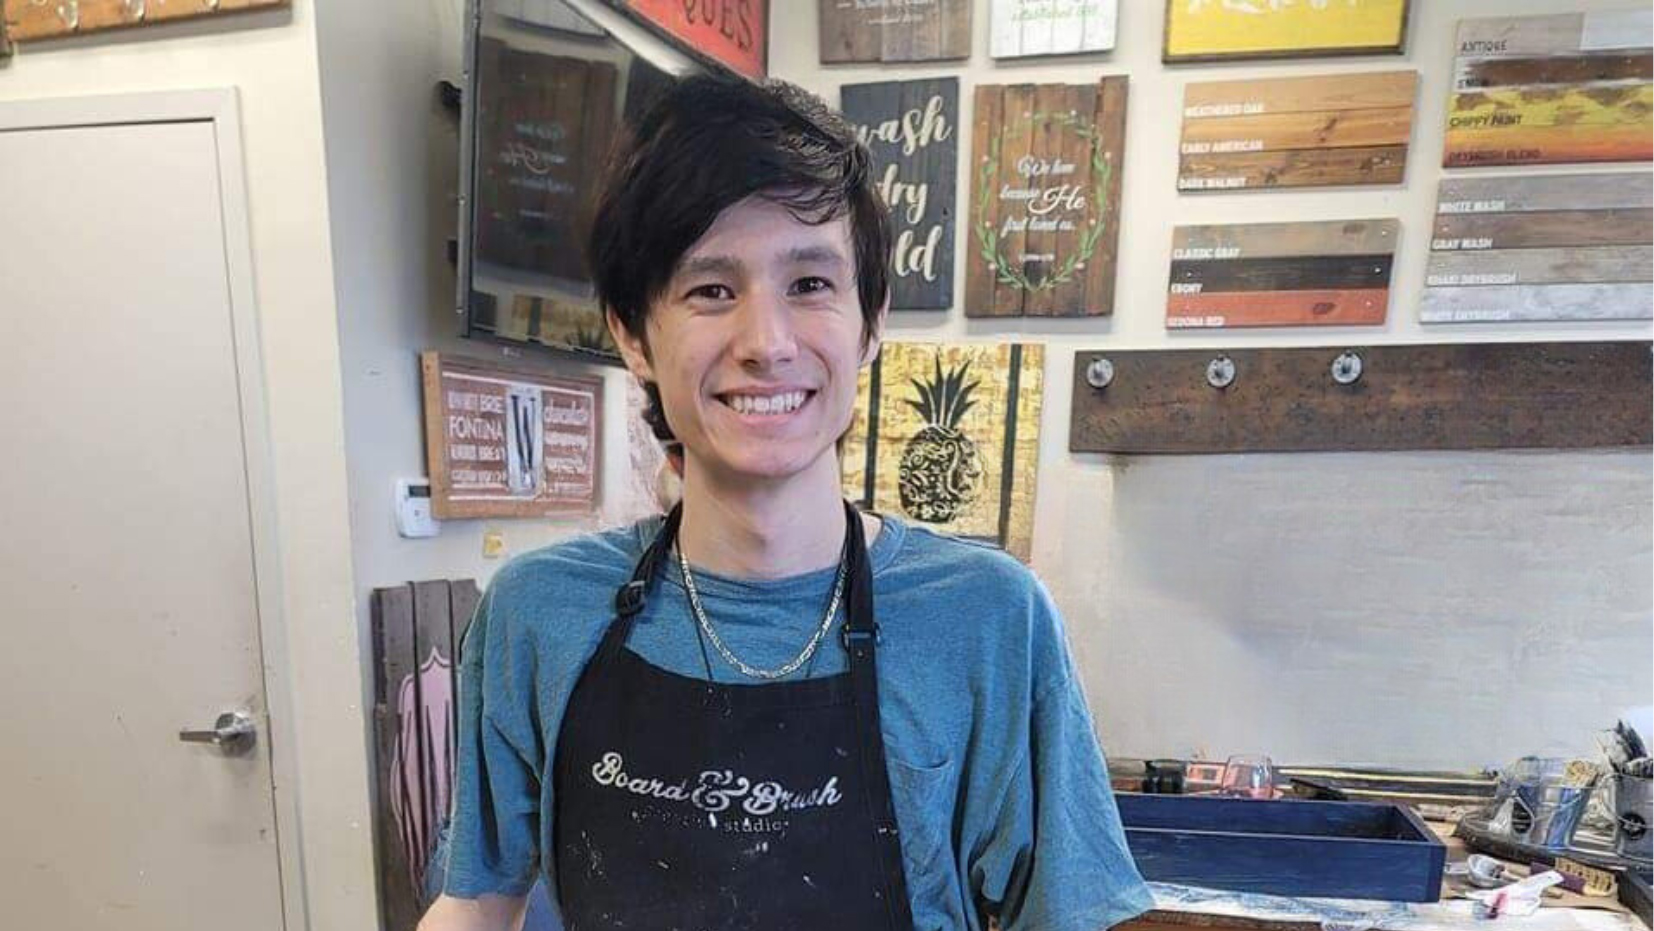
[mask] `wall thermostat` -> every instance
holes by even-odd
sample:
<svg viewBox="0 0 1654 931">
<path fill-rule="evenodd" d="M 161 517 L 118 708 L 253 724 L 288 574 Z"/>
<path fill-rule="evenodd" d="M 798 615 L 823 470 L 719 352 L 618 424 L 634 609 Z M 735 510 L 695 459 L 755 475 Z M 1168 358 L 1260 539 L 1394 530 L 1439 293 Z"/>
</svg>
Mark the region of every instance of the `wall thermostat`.
<svg viewBox="0 0 1654 931">
<path fill-rule="evenodd" d="M 428 479 L 397 479 L 395 491 L 395 510 L 398 533 L 404 538 L 425 538 L 437 536 L 440 524 L 432 515 L 430 483 Z"/>
</svg>

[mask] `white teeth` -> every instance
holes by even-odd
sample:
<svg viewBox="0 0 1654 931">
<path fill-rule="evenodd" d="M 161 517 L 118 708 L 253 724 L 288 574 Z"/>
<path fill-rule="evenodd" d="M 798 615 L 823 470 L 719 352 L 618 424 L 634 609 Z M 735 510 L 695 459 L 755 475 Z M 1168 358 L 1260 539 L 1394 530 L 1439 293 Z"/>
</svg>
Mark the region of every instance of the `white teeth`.
<svg viewBox="0 0 1654 931">
<path fill-rule="evenodd" d="M 782 414 L 794 412 L 804 403 L 808 393 L 801 391 L 796 391 L 772 396 L 732 395 L 727 396 L 727 402 L 732 409 L 741 414 Z"/>
</svg>

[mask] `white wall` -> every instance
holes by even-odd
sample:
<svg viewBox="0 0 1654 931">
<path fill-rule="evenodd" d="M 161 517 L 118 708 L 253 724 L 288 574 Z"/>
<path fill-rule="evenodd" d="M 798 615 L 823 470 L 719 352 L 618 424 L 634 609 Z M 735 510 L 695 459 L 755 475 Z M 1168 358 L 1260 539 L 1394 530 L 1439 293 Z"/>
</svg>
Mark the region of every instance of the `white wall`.
<svg viewBox="0 0 1654 931">
<path fill-rule="evenodd" d="M 897 314 L 891 339 L 1027 338 L 1050 345 L 1032 562 L 1063 607 L 1105 743 L 1118 756 L 1267 752 L 1279 761 L 1478 767 L 1529 752 L 1588 751 L 1590 731 L 1610 724 L 1621 707 L 1651 698 L 1654 508 L 1649 451 L 1418 453 L 1131 457 L 1070 454 L 1067 449 L 1074 350 L 1491 340 L 1651 338 L 1646 322 L 1421 327 L 1416 316 L 1437 183 L 1456 19 L 1469 16 L 1625 8 L 1628 0 L 1414 0 L 1406 55 L 1168 67 L 1160 63 L 1163 2 L 1122 0 L 1118 49 L 1108 54 L 995 62 L 987 56 L 988 0 L 976 0 L 972 57 L 967 62 L 820 67 L 814 2 L 774 0 L 771 70 L 836 102 L 840 84 L 957 75 L 961 80 L 960 158 L 970 157 L 972 88 L 978 83 L 1085 82 L 1107 73 L 1131 75 L 1117 306 L 1112 320 L 968 320 L 959 312 Z M 1405 186 L 1179 195 L 1175 189 L 1181 93 L 1185 82 L 1401 68 L 1423 72 Z M 1164 292 L 1174 224 L 1396 216 L 1403 222 L 1389 318 L 1385 326 L 1217 332 L 1165 331 Z M 957 236 L 956 295 L 963 294 L 966 236 Z M 1625 165 L 1535 171 L 1625 170 Z M 955 215 L 969 216 L 962 184 Z"/>
<path fill-rule="evenodd" d="M 19 47 L 10 62 L 0 62 L 0 100 L 235 86 L 240 94 L 257 308 L 261 327 L 279 521 L 281 578 L 275 580 L 284 603 L 297 746 L 273 748 L 296 756 L 304 882 L 309 894 L 308 927 L 319 929 L 373 928 L 376 912 L 358 652 L 353 622 L 343 423 L 313 11 L 310 0 L 294 0 L 292 9 Z"/>
</svg>

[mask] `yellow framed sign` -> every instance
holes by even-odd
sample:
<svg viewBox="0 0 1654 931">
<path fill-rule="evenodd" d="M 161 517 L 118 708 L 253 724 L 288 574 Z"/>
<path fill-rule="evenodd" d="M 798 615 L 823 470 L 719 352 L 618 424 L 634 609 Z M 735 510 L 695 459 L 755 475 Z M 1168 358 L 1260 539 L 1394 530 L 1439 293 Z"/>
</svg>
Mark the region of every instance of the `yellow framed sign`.
<svg viewBox="0 0 1654 931">
<path fill-rule="evenodd" d="M 1163 52 L 1164 63 L 1396 53 L 1400 55 L 1404 48 L 1409 0 L 1167 0 Z"/>
</svg>

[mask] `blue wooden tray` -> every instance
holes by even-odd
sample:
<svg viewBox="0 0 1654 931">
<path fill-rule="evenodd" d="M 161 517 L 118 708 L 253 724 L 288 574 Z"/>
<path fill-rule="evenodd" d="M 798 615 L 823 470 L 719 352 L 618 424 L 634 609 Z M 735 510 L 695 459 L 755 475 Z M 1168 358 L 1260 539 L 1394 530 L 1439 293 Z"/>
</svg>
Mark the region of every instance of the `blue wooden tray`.
<svg viewBox="0 0 1654 931">
<path fill-rule="evenodd" d="M 1142 875 L 1149 880 L 1227 890 L 1294 896 L 1374 899 L 1432 903 L 1439 899 L 1446 848 L 1415 813 L 1401 805 L 1326 801 L 1273 801 L 1120 793 L 1117 800 L 1129 847 Z"/>
</svg>

